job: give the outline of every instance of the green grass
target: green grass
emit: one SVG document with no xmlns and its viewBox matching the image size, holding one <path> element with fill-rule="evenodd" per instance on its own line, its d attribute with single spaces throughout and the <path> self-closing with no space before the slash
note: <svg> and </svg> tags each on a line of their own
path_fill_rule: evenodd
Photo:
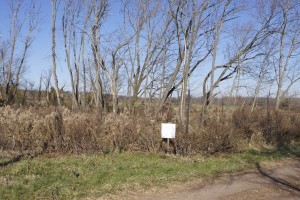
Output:
<svg viewBox="0 0 300 200">
<path fill-rule="evenodd" d="M 53 158 L 42 156 L 32 159 L 23 159 L 20 161 L 0 168 L 0 199 L 78 199 L 86 197 L 100 197 L 107 194 L 114 194 L 120 191 L 143 189 L 154 187 L 161 187 L 176 182 L 183 182 L 197 178 L 211 176 L 240 171 L 254 167 L 254 164 L 281 158 L 287 156 L 294 155 L 299 156 L 300 148 L 291 152 L 285 151 L 265 151 L 263 152 L 249 151 L 243 153 L 213 157 L 199 157 L 199 156 L 184 158 L 169 156 L 165 157 L 160 155 L 154 154 L 132 153 L 112 154 L 105 156 L 94 155 L 60 156 Z"/>
</svg>

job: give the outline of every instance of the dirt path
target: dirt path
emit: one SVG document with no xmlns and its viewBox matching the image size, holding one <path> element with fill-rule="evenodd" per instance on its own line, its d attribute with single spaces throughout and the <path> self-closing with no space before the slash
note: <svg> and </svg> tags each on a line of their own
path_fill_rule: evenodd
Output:
<svg viewBox="0 0 300 200">
<path fill-rule="evenodd" d="M 216 199 L 225 200 L 270 200 L 283 199 L 285 200 L 300 199 L 300 158 L 291 158 L 271 166 L 263 166 L 257 165 L 257 169 L 253 172 L 243 173 L 224 176 L 215 180 L 207 181 L 198 183 L 194 183 L 177 188 L 170 189 L 166 191 L 157 191 L 153 194 L 152 192 L 135 198 L 137 199 L 154 200 L 161 200 L 165 199 L 172 200 L 192 200 L 196 199 L 207 200 L 205 199 L 212 200 Z"/>
</svg>

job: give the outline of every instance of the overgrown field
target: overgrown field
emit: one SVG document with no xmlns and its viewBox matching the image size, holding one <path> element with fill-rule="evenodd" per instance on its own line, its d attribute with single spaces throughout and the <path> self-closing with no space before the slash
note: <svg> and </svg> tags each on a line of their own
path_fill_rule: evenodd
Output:
<svg viewBox="0 0 300 200">
<path fill-rule="evenodd" d="M 2 150 L 10 150 L 25 154 L 37 155 L 43 153 L 97 153 L 106 154 L 112 152 L 136 151 L 141 152 L 167 152 L 165 144 L 161 139 L 160 132 L 161 122 L 170 122 L 177 123 L 177 127 L 176 140 L 171 141 L 171 145 L 170 152 L 181 155 L 188 155 L 197 153 L 206 154 L 213 154 L 225 152 L 240 152 L 251 147 L 259 149 L 266 146 L 282 148 L 287 147 L 292 141 L 299 141 L 300 137 L 300 114 L 295 112 L 256 110 L 252 112 L 246 109 L 238 109 L 226 112 L 219 108 L 212 109 L 207 112 L 204 120 L 199 119 L 198 112 L 194 111 L 191 112 L 189 129 L 186 133 L 186 126 L 178 123 L 176 111 L 168 110 L 157 115 L 142 112 L 138 114 L 131 115 L 127 114 L 105 114 L 94 111 L 83 111 L 77 112 L 71 111 L 65 108 L 61 109 L 56 109 L 51 107 L 43 108 L 33 108 L 16 109 L 9 107 L 0 107 L 0 146 Z"/>
<path fill-rule="evenodd" d="M 185 125 L 180 125 L 176 116 L 176 111 L 169 109 L 157 115 L 143 112 L 132 115 L 120 113 L 116 115 L 91 111 L 71 111 L 65 108 L 57 109 L 53 107 L 41 108 L 36 107 L 15 109 L 11 107 L 0 107 L 0 199 L 67 199 L 91 197 L 100 197 L 121 192 L 132 191 L 164 186 L 176 182 L 182 182 L 197 178 L 239 171 L 253 167 L 255 163 L 272 160 L 291 155 L 300 156 L 299 146 L 294 148 L 300 138 L 300 114 L 295 112 L 256 110 L 252 112 L 246 109 L 238 109 L 227 111 L 217 107 L 210 110 L 206 113 L 205 118 L 200 118 L 196 111 L 192 109 L 188 133 Z M 170 149 L 166 148 L 165 142 L 161 140 L 160 129 L 162 122 L 170 122 L 177 123 L 176 139 L 171 141 Z"/>
<path fill-rule="evenodd" d="M 300 150 L 299 148 L 289 152 L 277 151 L 270 151 L 258 152 L 253 150 L 242 153 L 231 154 L 215 157 L 199 156 L 187 157 L 169 156 L 147 153 L 113 153 L 105 155 L 73 155 L 55 156 L 45 155 L 30 159 L 22 159 L 4 166 L 5 160 L 2 158 L 0 170 L 0 195 L 1 199 L 51 199 L 96 198 L 128 191 L 141 191 L 155 187 L 167 187 L 174 183 L 184 182 L 198 178 L 217 175 L 244 170 L 254 167 L 255 163 L 259 163 L 281 158 L 285 156 L 293 155 L 300 156 Z"/>
</svg>

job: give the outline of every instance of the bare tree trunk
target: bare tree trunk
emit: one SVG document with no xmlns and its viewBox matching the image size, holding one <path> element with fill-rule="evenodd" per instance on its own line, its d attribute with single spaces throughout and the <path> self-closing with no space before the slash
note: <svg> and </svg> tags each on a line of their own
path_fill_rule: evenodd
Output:
<svg viewBox="0 0 300 200">
<path fill-rule="evenodd" d="M 259 75 L 258 81 L 256 86 L 253 100 L 251 107 L 251 111 L 252 113 L 256 105 L 257 97 L 258 97 L 262 82 L 262 81 L 264 77 L 262 73 L 262 70 Z"/>
<path fill-rule="evenodd" d="M 57 4 L 57 0 L 51 0 L 52 6 L 52 55 L 53 71 L 54 83 L 56 95 L 58 106 L 61 107 L 60 95 L 59 90 L 58 83 L 58 79 L 56 71 L 56 38 L 56 19 L 58 6 Z"/>
<path fill-rule="evenodd" d="M 113 113 L 116 114 L 117 114 L 118 110 L 118 88 L 117 83 L 119 79 L 119 72 L 121 65 L 119 64 L 117 64 L 116 57 L 117 52 L 123 47 L 127 44 L 124 44 L 126 43 L 119 45 L 112 54 L 112 61 L 111 65 L 112 73 L 113 74 L 109 75 L 108 70 L 107 73 L 106 73 L 108 77 L 110 77 L 110 84 L 112 96 L 113 108 Z"/>
<path fill-rule="evenodd" d="M 213 44 L 213 53 L 212 58 L 211 75 L 211 79 L 210 86 L 213 86 L 214 84 L 214 75 L 216 63 L 217 54 L 217 50 L 222 29 L 223 24 L 226 19 L 227 16 L 228 18 L 228 13 L 229 13 L 235 10 L 237 8 L 233 8 L 233 9 L 229 11 L 227 10 L 232 1 L 233 0 L 226 0 L 225 5 L 224 5 L 222 14 L 220 17 L 220 19 L 217 19 L 215 26 L 215 32 Z M 210 105 L 213 105 L 214 97 L 214 87 L 210 87 L 210 92 L 209 101 Z"/>
<path fill-rule="evenodd" d="M 190 67 L 190 62 L 186 60 L 187 58 L 187 56 L 185 54 L 184 63 L 183 81 L 182 86 L 181 98 L 180 105 L 180 114 L 179 118 L 182 124 L 185 124 L 186 122 L 186 116 L 187 100 L 186 102 L 187 96 L 188 82 Z M 187 53 L 186 50 L 185 52 Z"/>
<path fill-rule="evenodd" d="M 92 98 L 93 96 L 92 100 L 93 98 L 95 102 L 95 105 L 97 105 L 96 101 L 97 97 L 96 95 L 97 91 L 96 87 L 95 82 L 92 75 L 92 65 L 90 61 L 90 59 L 88 59 L 89 67 L 89 73 L 90 85 L 92 93 Z M 90 104 L 92 101 L 91 99 L 91 101 Z"/>
<path fill-rule="evenodd" d="M 234 102 L 234 106 L 236 106 L 237 97 L 239 92 L 241 77 L 241 73 L 243 69 L 242 67 L 239 67 L 237 74 L 237 85 L 235 89 Z"/>
<path fill-rule="evenodd" d="M 52 76 L 52 70 L 50 69 L 47 71 L 45 71 L 42 79 L 44 80 L 45 89 L 46 93 L 46 100 L 48 106 L 50 103 L 50 84 Z"/>
<path fill-rule="evenodd" d="M 39 84 L 38 95 L 38 102 L 41 103 L 41 94 L 42 90 L 41 92 L 42 84 L 42 75 L 41 75 Z"/>
<path fill-rule="evenodd" d="M 94 60 L 96 76 L 96 97 L 95 101 L 96 105 L 96 108 L 101 109 L 105 108 L 104 107 L 103 97 L 103 93 L 102 80 L 100 76 L 100 68 L 98 63 L 97 58 L 94 57 L 95 60 Z M 96 56 L 95 54 L 94 56 Z"/>
<path fill-rule="evenodd" d="M 14 2 L 12 2 L 12 20 L 10 26 L 10 42 L 11 48 L 9 60 L 8 65 L 6 81 L 5 98 L 5 102 L 8 103 L 11 101 L 12 97 L 10 91 L 10 87 L 13 76 L 12 72 L 13 62 L 14 60 L 16 43 L 20 33 L 20 27 L 17 26 L 17 22 L 19 13 L 22 5 L 22 1 L 18 1 L 15 9 L 13 9 L 13 6 Z"/>
<path fill-rule="evenodd" d="M 210 85 L 213 86 L 214 84 L 214 76 L 216 61 L 217 54 L 217 50 L 219 42 L 219 39 L 221 31 L 222 21 L 218 22 L 217 21 L 216 27 L 215 40 L 214 38 L 213 47 L 212 63 L 211 70 L 211 80 Z M 210 91 L 209 102 L 210 105 L 213 105 L 214 95 L 214 88 L 212 87 L 210 87 Z"/>
<path fill-rule="evenodd" d="M 159 98 L 162 99 L 165 85 L 165 77 L 166 69 L 167 53 L 167 49 L 165 48 L 163 56 L 163 61 L 161 69 L 162 69 L 161 79 L 160 86 L 160 91 Z"/>
<path fill-rule="evenodd" d="M 284 43 L 286 34 L 287 18 L 287 14 L 284 10 L 283 12 L 283 20 L 282 29 L 280 35 L 280 47 L 279 58 L 278 75 L 278 80 L 277 87 L 276 98 L 275 109 L 277 110 L 279 109 L 282 93 L 283 80 L 284 76 L 285 68 L 283 65 L 284 53 L 283 54 L 284 48 Z"/>
<path fill-rule="evenodd" d="M 117 114 L 118 110 L 118 99 L 117 92 L 117 88 L 115 84 L 115 80 L 112 84 L 112 89 L 111 87 L 112 93 L 113 109 L 113 113 L 116 114 Z"/>
<path fill-rule="evenodd" d="M 82 56 L 82 60 L 83 76 L 83 94 L 81 99 L 82 103 L 82 107 L 85 108 L 86 106 L 86 102 L 87 90 L 87 86 L 86 71 L 86 67 L 85 62 L 83 57 Z"/>
<path fill-rule="evenodd" d="M 85 18 L 82 30 L 81 37 L 80 47 L 80 51 L 81 57 L 80 55 L 78 63 L 80 63 L 80 58 L 81 60 L 82 67 L 83 73 L 83 94 L 81 100 L 83 109 L 84 108 L 86 107 L 86 91 L 87 86 L 86 73 L 85 53 L 85 37 L 87 26 L 88 21 L 91 15 L 91 12 L 92 10 L 89 5 L 86 5 L 87 9 L 86 11 Z"/>
<path fill-rule="evenodd" d="M 100 3 L 100 5 L 94 0 L 92 4 L 92 5 L 94 9 L 94 18 L 92 30 L 91 43 L 92 51 L 93 53 L 96 76 L 96 84 L 95 82 L 96 88 L 96 100 L 95 98 L 96 108 L 103 110 L 102 109 L 104 108 L 103 89 L 103 85 L 102 80 L 100 74 L 100 70 L 102 63 L 100 51 L 99 47 L 100 41 L 100 37 L 99 28 L 101 25 L 102 21 L 104 18 L 107 7 L 107 1 L 103 0 Z"/>
<path fill-rule="evenodd" d="M 70 22 L 69 17 L 74 18 L 74 13 L 71 14 L 70 10 L 68 10 L 71 5 L 66 4 L 64 10 L 65 8 L 64 14 L 62 20 L 62 26 L 64 42 L 64 46 L 66 59 L 68 69 L 71 83 L 72 95 L 72 107 L 78 108 L 78 102 L 76 96 L 75 85 L 73 71 L 71 66 L 70 49 L 71 37 L 70 39 L 71 29 L 69 23 L 71 23 L 73 22 Z"/>
</svg>

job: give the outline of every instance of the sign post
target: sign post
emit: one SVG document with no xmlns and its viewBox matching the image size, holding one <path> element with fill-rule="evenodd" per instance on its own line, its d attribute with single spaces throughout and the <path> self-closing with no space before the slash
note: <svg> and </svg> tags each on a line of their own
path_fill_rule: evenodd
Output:
<svg viewBox="0 0 300 200">
<path fill-rule="evenodd" d="M 174 139 L 175 138 L 176 130 L 176 124 L 166 123 L 162 123 L 161 128 L 161 136 L 162 138 L 166 138 L 167 140 L 167 149 L 169 152 L 169 142 L 170 144 L 169 140 L 171 139 Z"/>
</svg>

